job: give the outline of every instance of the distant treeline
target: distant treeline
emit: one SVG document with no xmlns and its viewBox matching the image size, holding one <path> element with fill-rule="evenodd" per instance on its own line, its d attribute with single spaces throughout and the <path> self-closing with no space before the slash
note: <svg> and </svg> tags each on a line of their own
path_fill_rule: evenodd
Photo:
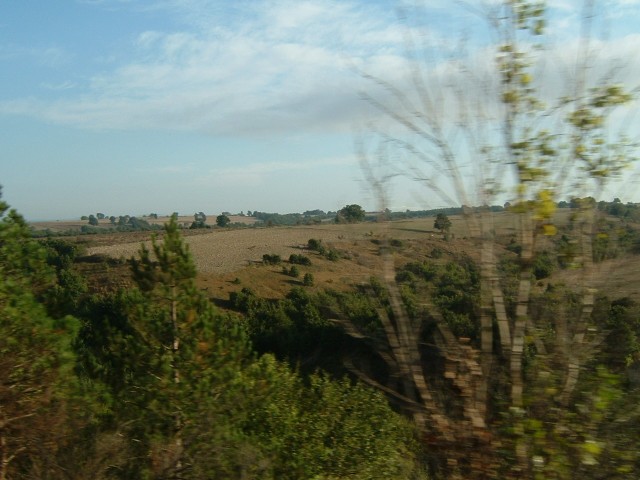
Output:
<svg viewBox="0 0 640 480">
<path fill-rule="evenodd" d="M 69 229 L 58 231 L 54 231 L 50 229 L 32 229 L 31 234 L 33 238 L 53 237 L 79 235 L 88 235 L 102 233 L 108 233 L 142 231 L 162 230 L 163 226 L 155 224 L 151 224 L 145 220 L 138 217 L 125 215 L 117 218 L 112 216 L 110 226 L 98 226 L 97 222 L 93 224 L 82 225 L 79 229 Z"/>
<path fill-rule="evenodd" d="M 116 217 L 107 217 L 101 213 L 96 216 L 81 217 L 89 220 L 89 225 L 84 225 L 79 229 L 70 229 L 62 231 L 53 231 L 49 229 L 39 230 L 32 229 L 32 237 L 43 237 L 66 236 L 72 235 L 155 230 L 163 228 L 158 225 L 149 223 L 142 218 L 128 215 Z M 236 223 L 229 223 L 228 226 L 235 228 L 250 228 L 258 226 L 283 226 L 306 225 L 334 222 L 338 211 L 306 210 L 302 213 L 288 213 L 284 214 L 255 211 L 248 211 L 246 216 L 256 219 L 256 224 Z M 612 216 L 618 217 L 629 221 L 640 222 L 640 203 L 623 203 L 617 198 L 610 202 L 604 201 L 596 201 L 592 196 L 583 198 L 574 198 L 568 201 L 561 201 L 556 204 L 558 209 L 573 208 L 580 208 L 581 204 L 587 203 L 597 206 L 598 210 Z M 368 212 L 363 221 L 397 220 L 436 217 L 439 213 L 447 216 L 462 215 L 464 210 L 473 211 L 483 207 L 463 207 L 448 207 L 424 210 L 418 210 L 392 211 L 388 209 L 383 212 Z M 512 206 L 508 202 L 503 205 L 494 205 L 486 207 L 492 212 L 500 212 L 508 210 Z M 201 213 L 195 215 L 196 220 L 191 228 L 198 222 L 198 216 L 205 217 L 201 222 L 200 227 L 211 227 L 205 224 L 207 218 Z M 111 226 L 99 225 L 97 220 L 107 218 L 111 221 Z M 149 218 L 158 218 L 156 214 L 149 214 Z"/>
<path fill-rule="evenodd" d="M 335 218 L 336 212 L 325 212 L 321 210 L 310 210 L 303 213 L 289 213 L 285 214 L 262 212 L 258 211 L 250 212 L 250 216 L 261 222 L 266 226 L 283 225 L 317 224 L 326 221 L 331 221 Z"/>
</svg>

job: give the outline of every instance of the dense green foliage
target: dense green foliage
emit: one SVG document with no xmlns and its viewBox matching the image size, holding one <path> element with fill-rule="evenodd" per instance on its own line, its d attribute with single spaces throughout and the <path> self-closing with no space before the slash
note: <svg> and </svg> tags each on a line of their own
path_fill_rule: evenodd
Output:
<svg viewBox="0 0 640 480">
<path fill-rule="evenodd" d="M 638 312 L 640 307 L 630 299 L 611 300 L 599 296 L 594 308 L 593 323 L 603 327 L 607 333 L 598 354 L 585 367 L 574 394 L 576 403 L 570 407 L 559 406 L 558 395 L 566 379 L 553 369 L 567 352 L 561 348 L 562 342 L 543 354 L 532 337 L 527 339 L 523 364 L 524 376 L 528 386 L 525 403 L 529 416 L 523 424 L 523 434 L 541 472 L 555 471 L 560 478 L 571 478 L 575 471 L 585 478 L 598 478 L 609 475 L 619 478 L 631 478 L 640 465 L 640 457 L 632 445 L 640 430 L 639 413 L 628 407 L 636 401 L 640 378 L 629 377 L 640 359 Z M 282 300 L 261 299 L 248 289 L 231 294 L 231 304 L 244 315 L 251 338 L 260 352 L 270 352 L 309 373 L 319 367 L 336 374 L 353 369 L 367 372 L 367 376 L 389 388 L 395 384 L 379 350 L 380 339 L 384 334 L 383 317 L 393 314 L 390 295 L 380 281 L 372 277 L 371 283 L 351 292 L 311 291 L 295 288 Z M 453 413 L 462 409 L 455 382 L 439 380 L 444 367 L 440 358 L 446 351 L 439 339 L 438 323 L 444 321 L 456 337 L 467 338 L 475 349 L 480 343 L 479 298 L 480 294 L 479 267 L 469 258 L 440 252 L 429 260 L 408 263 L 396 272 L 402 300 L 415 328 L 421 331 L 423 367 L 427 379 L 437 385 L 437 394 L 443 398 Z M 535 292 L 530 301 L 531 319 L 544 342 L 553 345 L 557 337 L 558 318 L 566 318 L 566 329 L 580 316 L 580 295 L 559 284 L 551 284 L 546 289 Z M 495 431 L 505 448 L 504 469 L 516 459 L 509 453 L 517 411 L 505 416 L 499 413 L 509 393 L 500 387 L 506 366 L 498 360 L 493 369 L 490 394 L 494 410 L 491 417 Z M 508 253 L 499 266 L 507 309 L 515 313 L 520 270 L 517 256 Z M 538 256 L 530 273 L 532 277 L 546 278 L 553 273 L 554 255 L 549 250 Z M 470 446 L 463 443 L 457 447 L 464 453 Z M 430 298 L 430 304 L 423 303 L 422 298 Z M 438 454 L 431 459 L 438 465 Z M 354 330 L 344 330 L 346 323 Z M 349 320 L 336 322 L 335 317 Z M 319 242 L 310 242 L 317 249 Z"/>
<path fill-rule="evenodd" d="M 336 223 L 353 223 L 360 222 L 364 220 L 366 215 L 365 211 L 360 205 L 356 204 L 350 204 L 352 205 L 347 205 L 338 211 L 335 220 Z"/>
<path fill-rule="evenodd" d="M 134 289 L 90 295 L 82 278 L 72 270 L 78 248 L 59 240 L 33 241 L 26 223 L 3 203 L 0 207 L 0 272 L 3 278 L 0 287 L 0 478 L 91 478 L 95 479 L 240 478 L 270 479 L 327 478 L 424 478 L 418 446 L 411 425 L 391 410 L 381 394 L 346 380 L 339 381 L 317 373 L 304 378 L 270 355 L 256 355 L 247 335 L 247 322 L 219 313 L 195 285 L 195 268 L 188 249 L 180 236 L 175 217 L 167 226 L 161 243 L 154 240 L 150 250 L 142 246 L 139 256 L 131 260 Z M 291 299 L 304 298 L 302 290 Z M 291 300 L 298 309 L 302 300 Z"/>
<path fill-rule="evenodd" d="M 56 458 L 73 442 L 75 428 L 88 420 L 83 410 L 90 398 L 80 399 L 80 388 L 72 372 L 74 356 L 70 348 L 71 341 L 78 327 L 76 319 L 62 315 L 52 318 L 47 311 L 45 300 L 51 298 L 49 288 L 54 284 L 56 276 L 54 269 L 47 264 L 48 251 L 30 237 L 29 228 L 21 216 L 0 199 L 0 447 L 0 478 L 43 478 L 47 475 L 55 476 L 63 471 Z M 67 261 L 61 255 L 60 263 Z"/>
</svg>

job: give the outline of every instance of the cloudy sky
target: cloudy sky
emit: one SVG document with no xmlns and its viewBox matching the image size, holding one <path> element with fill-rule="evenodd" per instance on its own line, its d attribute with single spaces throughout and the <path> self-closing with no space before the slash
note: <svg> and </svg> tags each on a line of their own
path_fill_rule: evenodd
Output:
<svg viewBox="0 0 640 480">
<path fill-rule="evenodd" d="M 371 209 L 376 205 L 359 165 L 355 145 L 375 115 L 361 94 L 377 89 L 361 75 L 363 71 L 401 85 L 406 72 L 406 33 L 454 54 L 459 39 L 473 36 L 479 20 L 473 10 L 480 2 L 469 2 L 473 8 L 462 8 L 450 0 L 425 0 L 420 23 L 402 20 L 395 0 L 0 0 L 0 183 L 4 199 L 31 220 L 72 218 L 99 211 L 109 214 L 180 213 L 258 210 L 285 213 L 314 209 L 335 210 L 354 202 Z M 629 79 L 639 72 L 636 57 L 627 59 L 623 50 L 640 51 L 640 0 L 609 0 L 598 7 L 602 52 L 614 45 L 617 56 L 624 56 Z M 567 45 L 574 41 L 580 22 L 577 0 L 549 1 L 551 36 Z M 393 209 L 439 207 L 443 201 L 428 197 L 415 183 L 399 182 L 389 203 Z M 467 49 L 481 51 L 482 46 L 473 39 Z"/>
</svg>

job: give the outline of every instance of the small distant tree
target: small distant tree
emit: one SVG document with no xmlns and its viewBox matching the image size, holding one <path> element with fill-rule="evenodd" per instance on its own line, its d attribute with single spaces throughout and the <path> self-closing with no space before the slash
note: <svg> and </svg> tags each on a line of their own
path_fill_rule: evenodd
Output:
<svg viewBox="0 0 640 480">
<path fill-rule="evenodd" d="M 441 233 L 447 232 L 450 230 L 451 226 L 451 222 L 448 217 L 448 216 L 442 213 L 438 213 L 434 222 L 434 228 L 440 230 Z"/>
<path fill-rule="evenodd" d="M 356 204 L 352 204 L 344 207 L 339 211 L 337 212 L 336 219 L 336 223 L 356 223 L 364 220 L 365 216 L 365 211 L 360 205 Z"/>
<path fill-rule="evenodd" d="M 229 225 L 230 221 L 229 217 L 224 214 L 222 214 L 217 216 L 216 221 L 217 226 L 221 227 L 225 227 Z"/>
<path fill-rule="evenodd" d="M 105 218 L 105 214 L 103 213 L 97 213 L 96 215 L 99 220 L 101 220 Z"/>
<path fill-rule="evenodd" d="M 93 214 L 89 216 L 88 221 L 89 225 L 96 226 L 98 226 L 99 223 L 97 218 Z"/>
<path fill-rule="evenodd" d="M 115 225 L 117 220 L 118 219 L 114 216 L 110 216 L 109 219 L 112 225 Z"/>
<path fill-rule="evenodd" d="M 207 228 L 206 222 L 207 218 L 205 214 L 203 212 L 199 212 L 194 214 L 194 220 L 189 228 L 194 229 L 203 228 Z"/>
<path fill-rule="evenodd" d="M 84 215 L 82 216 L 81 217 L 81 221 L 86 221 L 90 218 L 88 216 Z"/>
</svg>

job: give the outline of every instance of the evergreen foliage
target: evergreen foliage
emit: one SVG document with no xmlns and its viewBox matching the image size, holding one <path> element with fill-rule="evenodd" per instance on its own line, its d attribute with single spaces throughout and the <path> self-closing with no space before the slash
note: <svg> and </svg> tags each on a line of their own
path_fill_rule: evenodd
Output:
<svg viewBox="0 0 640 480">
<path fill-rule="evenodd" d="M 141 246 L 139 258 L 132 259 L 132 269 L 137 288 L 93 301 L 76 345 L 84 374 L 102 385 L 101 389 L 108 393 L 110 418 L 104 428 L 115 424 L 126 439 L 126 448 L 130 456 L 113 473 L 122 478 L 308 478 L 314 477 L 381 478 L 420 475 L 411 428 L 391 411 L 382 398 L 362 388 L 317 377 L 309 388 L 286 367 L 267 355 L 257 358 L 252 353 L 243 325 L 251 332 L 256 328 L 251 320 L 244 322 L 219 314 L 195 286 L 195 271 L 190 253 L 181 238 L 174 218 L 166 227 L 162 243 L 154 239 L 150 249 Z M 309 315 L 304 306 L 306 294 L 301 290 L 292 294 L 288 311 L 298 323 Z M 256 308 L 257 301 L 247 289 L 233 301 L 247 310 Z M 381 438 L 367 429 L 394 432 Z M 269 338 L 262 331 L 258 338 Z"/>
<path fill-rule="evenodd" d="M 46 264 L 47 252 L 37 241 L 30 239 L 30 231 L 24 219 L 0 199 L 0 435 L 0 478 L 35 478 L 42 472 L 61 473 L 56 457 L 66 446 L 74 426 L 73 410 L 80 405 L 75 399 L 76 387 L 71 370 L 74 359 L 70 349 L 70 342 L 78 323 L 72 317 L 51 318 L 40 301 L 47 290 L 55 284 L 54 271 Z M 78 422 L 85 416 L 78 414 Z"/>
</svg>

